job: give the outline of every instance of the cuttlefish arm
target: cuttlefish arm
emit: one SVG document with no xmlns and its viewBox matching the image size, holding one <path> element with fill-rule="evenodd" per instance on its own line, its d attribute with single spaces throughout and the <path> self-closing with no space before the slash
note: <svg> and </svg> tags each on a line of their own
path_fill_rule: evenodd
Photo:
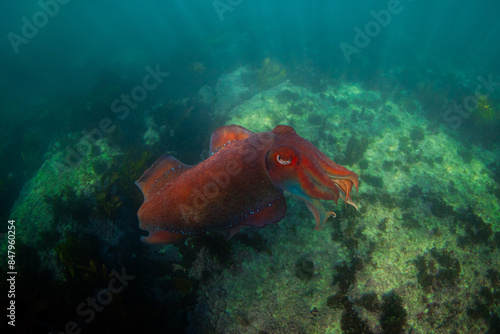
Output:
<svg viewBox="0 0 500 334">
<path fill-rule="evenodd" d="M 293 128 L 281 125 L 276 127 L 272 132 L 276 134 L 276 140 L 266 157 L 266 166 L 270 177 L 277 187 L 290 192 L 303 200 L 315 218 L 317 230 L 320 230 L 329 217 L 335 217 L 335 213 L 324 209 L 319 200 L 331 200 L 337 203 L 340 197 L 348 204 L 352 205 L 357 209 L 351 198 L 351 193 L 353 186 L 358 190 L 359 182 L 357 174 L 333 162 L 308 141 L 297 135 Z"/>
</svg>

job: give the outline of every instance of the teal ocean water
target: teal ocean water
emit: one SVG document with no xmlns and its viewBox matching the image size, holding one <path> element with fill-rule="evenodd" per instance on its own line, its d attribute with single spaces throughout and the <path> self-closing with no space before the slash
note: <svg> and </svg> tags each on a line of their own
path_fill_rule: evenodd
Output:
<svg viewBox="0 0 500 334">
<path fill-rule="evenodd" d="M 5 325 L 14 333 L 500 333 L 500 21 L 500 4 L 494 1 L 304 1 L 198 0 L 108 1 L 32 0 L 23 2 L 5 1 L 1 7 L 0 136 L 0 273 Z"/>
</svg>

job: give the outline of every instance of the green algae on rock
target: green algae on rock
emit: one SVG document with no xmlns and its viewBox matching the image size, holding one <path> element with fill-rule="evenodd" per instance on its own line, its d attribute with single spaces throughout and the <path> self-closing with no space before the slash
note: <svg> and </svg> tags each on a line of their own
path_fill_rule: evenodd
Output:
<svg viewBox="0 0 500 334">
<path fill-rule="evenodd" d="M 485 300 L 495 300 L 483 288 L 478 277 L 485 277 L 500 264 L 499 248 L 495 246 L 494 236 L 500 231 L 500 213 L 495 194 L 488 191 L 495 182 L 485 170 L 495 161 L 495 154 L 472 145 L 473 157 L 467 165 L 457 153 L 461 145 L 445 132 L 430 131 L 429 121 L 418 112 L 422 106 L 418 101 L 399 104 L 391 98 L 371 99 L 375 94 L 360 94 L 361 87 L 347 83 L 328 87 L 319 95 L 307 89 L 286 82 L 258 94 L 229 112 L 227 122 L 266 131 L 278 124 L 289 124 L 333 159 L 343 155 L 351 138 L 369 138 L 370 142 L 359 156 L 349 161 L 362 180 L 369 180 L 359 190 L 360 210 L 356 217 L 349 214 L 349 208 L 340 212 L 334 222 L 328 222 L 322 232 L 313 232 L 306 214 L 287 218 L 277 226 L 261 232 L 269 248 L 268 253 L 253 253 L 247 246 L 237 243 L 232 246 L 233 258 L 245 258 L 235 270 L 225 269 L 206 284 L 201 293 L 200 305 L 224 305 L 225 313 L 216 318 L 206 319 L 202 313 L 194 312 L 193 317 L 202 323 L 210 320 L 212 330 L 240 331 L 251 327 L 262 332 L 288 333 L 292 328 L 298 331 L 334 333 L 356 329 L 350 320 L 358 321 L 356 330 L 367 332 L 382 328 L 385 332 L 398 333 L 405 330 L 414 332 L 467 331 L 478 333 L 487 330 L 485 310 L 491 310 L 494 304 L 470 299 L 470 293 L 482 293 Z M 303 263 L 305 255 L 314 262 L 314 276 L 303 280 L 304 271 L 297 277 L 297 263 Z M 248 322 L 243 326 L 238 320 L 238 310 L 245 308 Z M 355 117 L 356 123 L 351 123 L 353 110 L 364 110 L 364 116 Z M 292 199 L 289 210 L 302 210 Z M 212 291 L 227 291 L 222 300 Z M 351 266 L 353 259 L 360 258 L 361 266 Z M 290 106 L 307 108 L 290 113 Z M 314 307 L 321 316 L 312 316 L 310 312 Z M 470 208 L 470 213 L 465 216 L 461 208 Z M 407 105 L 413 105 L 411 113 L 404 110 Z M 282 100 L 293 92 L 293 100 Z M 366 96 L 369 100 L 362 103 L 358 100 Z M 332 104 L 325 101 L 345 101 Z M 489 229 L 492 234 L 483 234 Z"/>
</svg>

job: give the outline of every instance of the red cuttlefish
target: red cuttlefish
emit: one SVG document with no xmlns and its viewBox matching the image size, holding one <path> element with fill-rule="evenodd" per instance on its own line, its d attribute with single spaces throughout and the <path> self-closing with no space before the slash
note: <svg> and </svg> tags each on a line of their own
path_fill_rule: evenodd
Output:
<svg viewBox="0 0 500 334">
<path fill-rule="evenodd" d="M 358 175 L 333 162 L 308 141 L 298 135 L 292 127 L 281 125 L 277 126 L 270 132 L 254 133 L 235 124 L 218 128 L 211 136 L 210 145 L 211 156 L 199 164 L 192 166 L 185 165 L 171 155 L 163 155 L 148 169 L 136 183 L 144 195 L 144 202 L 138 212 L 141 229 L 148 231 L 150 235 L 140 238 L 145 242 L 151 244 L 168 244 L 210 231 L 222 232 L 228 239 L 235 235 L 245 225 L 260 227 L 281 221 L 286 213 L 286 203 L 282 191 L 288 191 L 303 200 L 315 218 L 317 231 L 321 229 L 328 217 L 336 215 L 332 212 L 326 212 L 318 199 L 336 201 L 341 197 L 348 203 L 356 207 L 349 196 L 354 185 L 358 190 Z"/>
</svg>

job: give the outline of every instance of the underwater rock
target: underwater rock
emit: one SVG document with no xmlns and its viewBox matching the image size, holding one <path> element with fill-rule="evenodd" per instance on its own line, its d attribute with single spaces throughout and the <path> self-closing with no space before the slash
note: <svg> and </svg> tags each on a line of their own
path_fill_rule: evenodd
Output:
<svg viewBox="0 0 500 334">
<path fill-rule="evenodd" d="M 378 106 L 381 102 L 380 101 L 380 93 L 378 92 L 362 90 L 358 94 L 354 95 L 353 102 L 359 105 L 373 108 Z"/>
<path fill-rule="evenodd" d="M 299 96 L 298 94 L 287 89 L 286 89 L 277 94 L 276 97 L 279 103 L 284 104 L 291 102 L 293 102 L 297 100 Z"/>
<path fill-rule="evenodd" d="M 28 244 L 41 250 L 51 249 L 57 240 L 55 236 L 73 231 L 81 232 L 80 220 L 90 216 L 93 204 L 91 200 L 98 191 L 105 188 L 108 180 L 104 177 L 105 173 L 96 173 L 96 170 L 110 170 L 113 158 L 123 154 L 116 149 L 109 147 L 106 139 L 99 140 L 94 143 L 99 149 L 97 154 L 93 154 L 93 150 L 89 145 L 87 140 L 84 136 L 78 143 L 80 150 L 87 148 L 86 153 L 76 165 L 68 165 L 68 158 L 70 151 L 64 150 L 53 152 L 47 159 L 31 180 L 26 183 L 18 199 L 12 209 L 10 217 L 16 220 L 16 242 Z M 55 270 L 57 277 L 59 270 L 55 265 L 55 252 L 40 251 L 39 253 L 42 258 L 41 268 L 48 267 Z M 55 210 L 62 205 L 73 207 L 76 201 L 86 201 L 77 205 L 81 208 L 85 217 L 81 217 L 77 214 L 78 210 L 72 210 L 67 212 L 59 212 Z"/>
<path fill-rule="evenodd" d="M 151 146 L 157 143 L 160 139 L 160 135 L 158 129 L 158 127 L 155 122 L 153 117 L 151 115 L 147 115 L 145 120 L 146 125 L 147 129 L 144 135 L 143 134 L 143 139 L 145 143 L 147 146 Z"/>
<path fill-rule="evenodd" d="M 488 191 L 500 178 L 493 154 L 476 148 L 471 163 L 466 165 L 457 152 L 462 145 L 442 132 L 428 132 L 428 122 L 390 98 L 384 101 L 384 108 L 370 109 L 369 105 L 379 103 L 374 94 L 360 95 L 368 101 L 355 100 L 362 90 L 348 83 L 328 88 L 320 95 L 315 95 L 311 90 L 285 82 L 256 95 L 232 109 L 226 124 L 235 124 L 265 132 L 282 123 L 292 125 L 326 154 L 335 158 L 350 154 L 354 169 L 369 187 L 362 187 L 359 194 L 360 208 L 354 217 L 350 208 L 340 211 L 338 217 L 324 227 L 328 233 L 307 233 L 312 223 L 296 201 L 290 201 L 288 210 L 298 212 L 272 228 L 252 231 L 266 241 L 266 246 L 254 248 L 246 239 L 233 241 L 231 248 L 231 264 L 203 286 L 192 320 L 209 332 L 266 332 L 270 333 L 363 331 L 398 333 L 404 330 L 418 333 L 465 331 L 484 332 L 495 304 L 484 300 L 496 300 L 481 288 L 485 279 L 490 287 L 487 271 L 500 266 L 499 247 L 495 246 L 500 238 L 500 212 L 497 198 Z M 364 114 L 376 117 L 352 117 L 352 110 L 364 110 Z M 468 213 L 461 213 L 460 207 L 472 207 Z M 477 304 L 470 294 L 479 295 Z M 387 127 L 388 120 L 397 126 Z"/>
<path fill-rule="evenodd" d="M 251 72 L 245 67 L 241 67 L 230 73 L 222 75 L 217 82 L 215 89 L 215 100 L 214 111 L 216 115 L 224 114 L 236 105 L 240 104 L 252 96 L 252 92 L 249 79 L 251 76 Z"/>
<path fill-rule="evenodd" d="M 212 105 L 212 104 L 214 100 L 215 94 L 213 89 L 207 85 L 205 85 L 199 90 L 198 95 L 200 103 L 207 105 Z"/>
</svg>

